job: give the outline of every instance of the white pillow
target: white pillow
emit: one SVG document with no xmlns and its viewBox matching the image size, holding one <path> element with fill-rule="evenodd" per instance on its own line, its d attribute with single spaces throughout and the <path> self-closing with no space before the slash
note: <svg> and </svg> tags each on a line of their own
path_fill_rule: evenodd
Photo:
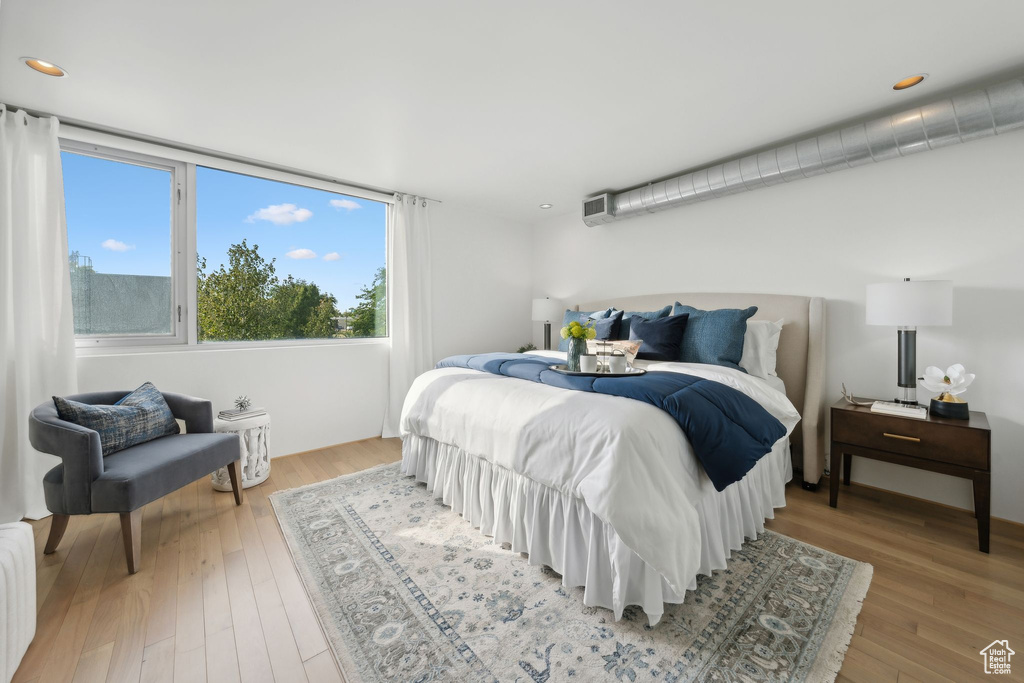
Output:
<svg viewBox="0 0 1024 683">
<path fill-rule="evenodd" d="M 775 322 L 758 320 L 748 320 L 744 340 L 743 352 L 739 364 L 749 374 L 764 379 L 776 376 L 777 350 L 784 321 L 781 319 Z"/>
</svg>

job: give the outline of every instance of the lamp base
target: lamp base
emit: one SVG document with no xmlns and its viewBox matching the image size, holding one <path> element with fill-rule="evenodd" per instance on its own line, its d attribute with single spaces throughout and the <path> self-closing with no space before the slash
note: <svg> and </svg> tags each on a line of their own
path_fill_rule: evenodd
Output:
<svg viewBox="0 0 1024 683">
<path fill-rule="evenodd" d="M 918 404 L 916 397 L 916 387 L 912 386 L 911 387 L 901 386 L 898 385 L 897 390 L 897 395 L 894 400 L 894 402 L 905 405 L 910 405 L 917 406 Z"/>
<path fill-rule="evenodd" d="M 897 395 L 894 402 L 909 405 L 917 405 L 916 390 L 917 383 L 916 370 L 916 328 L 903 326 L 898 328 L 898 358 Z"/>
</svg>

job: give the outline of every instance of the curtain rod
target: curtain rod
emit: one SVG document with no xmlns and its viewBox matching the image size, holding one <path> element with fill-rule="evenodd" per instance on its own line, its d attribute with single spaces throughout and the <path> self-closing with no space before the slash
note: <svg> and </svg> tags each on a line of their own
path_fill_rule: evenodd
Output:
<svg viewBox="0 0 1024 683">
<path fill-rule="evenodd" d="M 134 141 L 159 145 L 181 151 L 205 155 L 227 161 L 239 162 L 265 169 L 290 173 L 371 192 L 390 195 L 397 194 L 416 196 L 427 201 L 443 204 L 443 201 L 416 194 L 350 182 L 327 175 L 268 162 L 188 144 L 175 142 L 157 137 L 61 116 L 31 108 L 5 103 L 9 112 L 21 110 L 35 117 L 54 117 L 64 124 L 92 132 L 117 136 Z"/>
</svg>

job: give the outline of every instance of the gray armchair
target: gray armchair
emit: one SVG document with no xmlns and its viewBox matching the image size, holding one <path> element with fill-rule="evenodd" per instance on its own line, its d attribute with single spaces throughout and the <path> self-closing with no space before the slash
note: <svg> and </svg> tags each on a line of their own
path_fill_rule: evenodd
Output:
<svg viewBox="0 0 1024 683">
<path fill-rule="evenodd" d="M 38 450 L 58 456 L 64 461 L 44 475 L 44 494 L 47 507 L 53 514 L 49 536 L 44 551 L 47 555 L 55 551 L 66 529 L 70 515 L 101 513 L 119 513 L 129 573 L 134 574 L 140 566 L 142 507 L 226 465 L 228 469 L 236 504 L 241 505 L 243 495 L 236 463 L 241 458 L 237 434 L 213 434 L 213 411 L 210 401 L 172 393 L 162 393 L 175 417 L 185 422 L 187 433 L 162 437 L 103 457 L 99 432 L 60 419 L 52 401 L 38 406 L 30 415 L 29 434 L 32 445 Z M 67 396 L 70 400 L 96 405 L 112 405 L 130 391 L 110 391 Z"/>
</svg>

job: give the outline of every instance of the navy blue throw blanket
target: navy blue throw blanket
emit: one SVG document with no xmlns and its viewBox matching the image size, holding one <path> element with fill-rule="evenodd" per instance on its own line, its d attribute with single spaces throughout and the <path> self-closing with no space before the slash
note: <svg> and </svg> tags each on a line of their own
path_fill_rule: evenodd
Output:
<svg viewBox="0 0 1024 683">
<path fill-rule="evenodd" d="M 571 376 L 549 370 L 552 359 L 525 354 L 489 353 L 451 356 L 438 362 L 437 367 L 461 367 L 541 383 L 561 388 L 624 397 L 648 403 L 663 410 L 676 420 L 688 439 L 709 477 L 718 491 L 741 479 L 786 433 L 784 426 L 758 403 L 741 392 L 715 381 L 672 372 L 650 372 L 639 377 L 611 378 Z"/>
</svg>

